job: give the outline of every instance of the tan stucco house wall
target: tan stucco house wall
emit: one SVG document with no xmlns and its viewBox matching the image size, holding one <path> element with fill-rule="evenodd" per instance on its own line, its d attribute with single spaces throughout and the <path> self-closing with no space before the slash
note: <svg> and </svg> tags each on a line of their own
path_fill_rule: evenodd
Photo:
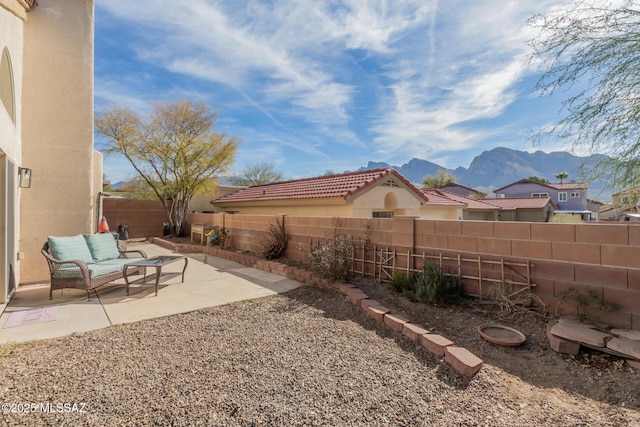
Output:
<svg viewBox="0 0 640 427">
<path fill-rule="evenodd" d="M 16 251 L 21 259 L 15 273 L 18 283 L 47 282 L 49 277 L 46 264 L 40 254 L 40 249 L 48 235 L 70 235 L 95 231 L 95 206 L 102 176 L 101 156 L 93 149 L 93 73 L 94 41 L 94 0 L 43 0 L 31 8 L 24 0 L 0 0 L 0 52 L 6 47 L 11 57 L 16 118 L 14 127 L 6 127 L 8 113 L 0 106 L 0 155 L 5 170 L 12 168 L 11 174 L 17 174 L 18 167 L 31 168 L 33 177 L 30 188 L 16 189 L 17 183 L 11 182 L 12 188 L 6 189 L 9 180 L 5 174 L 5 194 L 0 195 L 4 217 L 13 216 Z M 6 298 L 7 277 L 3 275 L 0 279 L 0 298 Z M 7 198 L 14 189 L 17 193 L 14 208 L 9 212 Z M 5 247 L 9 239 L 5 238 L 0 247 Z"/>
<path fill-rule="evenodd" d="M 15 289 L 15 285 L 19 279 L 18 245 L 20 220 L 19 198 L 22 191 L 17 188 L 17 170 L 22 161 L 22 127 L 21 123 L 22 109 L 23 38 L 25 19 L 27 11 L 24 5 L 15 0 L 0 0 L 0 305 L 7 302 L 8 294 Z"/>
<path fill-rule="evenodd" d="M 251 202 L 238 202 L 218 205 L 219 211 L 224 212 L 237 213 L 255 215 L 269 215 L 286 214 L 294 216 L 324 216 L 351 217 L 353 209 L 351 204 L 346 204 L 344 200 L 340 198 L 328 198 L 326 199 L 286 200 Z"/>
</svg>

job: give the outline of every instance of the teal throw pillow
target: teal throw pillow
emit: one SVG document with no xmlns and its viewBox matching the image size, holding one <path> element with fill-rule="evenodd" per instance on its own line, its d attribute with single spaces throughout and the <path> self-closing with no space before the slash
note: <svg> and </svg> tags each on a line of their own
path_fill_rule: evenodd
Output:
<svg viewBox="0 0 640 427">
<path fill-rule="evenodd" d="M 114 236 L 110 233 L 85 234 L 84 237 L 94 261 L 99 262 L 112 259 L 119 258 L 120 254 Z"/>
<path fill-rule="evenodd" d="M 49 236 L 48 239 L 50 253 L 56 260 L 80 260 L 86 263 L 93 263 L 93 257 L 82 234 L 77 236 L 63 237 Z"/>
</svg>

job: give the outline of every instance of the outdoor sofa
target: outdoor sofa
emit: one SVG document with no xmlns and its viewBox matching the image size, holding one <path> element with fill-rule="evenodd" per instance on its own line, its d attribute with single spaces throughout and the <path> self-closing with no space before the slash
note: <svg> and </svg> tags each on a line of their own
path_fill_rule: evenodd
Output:
<svg viewBox="0 0 640 427">
<path fill-rule="evenodd" d="M 90 300 L 90 290 L 123 277 L 124 264 L 148 258 L 142 250 L 120 251 L 112 233 L 97 233 L 63 237 L 49 236 L 41 251 L 48 263 L 51 278 L 50 295 L 51 300 L 53 290 L 67 288 L 85 289 Z M 137 274 L 144 274 L 144 266 L 137 269 L 128 269 L 128 275 Z"/>
</svg>

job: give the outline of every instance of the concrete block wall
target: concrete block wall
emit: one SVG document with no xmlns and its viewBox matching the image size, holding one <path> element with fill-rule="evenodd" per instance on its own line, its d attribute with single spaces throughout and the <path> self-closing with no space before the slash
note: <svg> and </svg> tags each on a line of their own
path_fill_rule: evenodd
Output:
<svg viewBox="0 0 640 427">
<path fill-rule="evenodd" d="M 548 310 L 567 315 L 582 313 L 620 328 L 640 329 L 640 225 L 603 223 L 567 224 L 473 221 L 427 220 L 399 217 L 387 219 L 310 217 L 285 216 L 285 222 L 291 238 L 286 256 L 295 260 L 307 260 L 309 242 L 334 236 L 335 230 L 369 242 L 369 247 L 388 248 L 404 254 L 408 251 L 416 254 L 458 256 L 470 259 L 480 257 L 485 260 L 516 262 L 532 261 L 531 275 L 534 292 L 547 304 Z M 231 244 L 238 249 L 255 251 L 255 241 L 259 242 L 265 230 L 264 224 L 276 219 L 272 216 L 259 217 L 248 215 L 224 215 L 228 227 L 237 238 Z M 593 294 L 598 297 L 585 306 L 579 306 L 575 298 L 562 299 L 563 295 L 570 293 L 570 288 L 584 295 Z M 499 278 L 502 271 L 497 263 L 483 272 L 484 277 Z M 466 292 L 474 294 L 479 291 L 477 284 L 470 281 L 464 285 Z M 601 301 L 618 306 L 613 312 L 608 306 L 601 307 Z M 397 267 L 403 267 L 403 256 L 397 256 Z M 516 279 L 519 272 L 513 271 L 506 277 Z M 420 268 L 420 261 L 415 259 L 413 267 Z M 445 262 L 445 266 L 451 269 L 455 263 Z M 463 269 L 462 274 L 475 274 L 470 270 Z M 372 249 L 366 252 L 372 259 Z M 483 286 L 484 291 L 491 286 Z"/>
<path fill-rule="evenodd" d="M 103 201 L 103 214 L 107 220 L 111 231 L 117 231 L 120 224 L 125 224 L 129 226 L 128 231 L 130 238 L 140 238 L 156 236 L 161 236 L 163 233 L 163 223 L 166 222 L 166 214 L 161 202 L 158 200 L 145 200 L 117 199 L 105 198 Z"/>
</svg>

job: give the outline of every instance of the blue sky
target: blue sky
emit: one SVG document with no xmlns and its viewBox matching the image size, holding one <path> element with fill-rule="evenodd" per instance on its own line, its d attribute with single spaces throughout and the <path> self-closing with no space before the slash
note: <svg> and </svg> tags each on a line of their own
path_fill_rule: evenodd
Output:
<svg viewBox="0 0 640 427">
<path fill-rule="evenodd" d="M 479 1 L 459 0 L 371 0 L 273 0 L 225 0 L 112 0 L 95 2 L 95 109 L 99 111 L 110 103 L 127 106 L 145 115 L 153 101 L 186 99 L 204 100 L 221 113 L 215 129 L 241 138 L 234 170 L 260 162 L 270 162 L 289 179 L 357 169 L 371 160 L 400 166 L 416 156 L 451 168 L 468 166 L 474 156 L 498 146 L 530 151 L 564 149 L 563 144 L 534 146 L 528 141 L 531 130 L 556 120 L 561 98 L 539 98 L 533 92 L 538 70 L 524 61 L 529 52 L 527 41 L 536 34 L 526 24 L 530 16 L 568 3 L 556 0 Z M 110 156 L 103 161 L 106 178 L 114 182 L 135 176 L 135 170 L 122 158 Z"/>
</svg>

